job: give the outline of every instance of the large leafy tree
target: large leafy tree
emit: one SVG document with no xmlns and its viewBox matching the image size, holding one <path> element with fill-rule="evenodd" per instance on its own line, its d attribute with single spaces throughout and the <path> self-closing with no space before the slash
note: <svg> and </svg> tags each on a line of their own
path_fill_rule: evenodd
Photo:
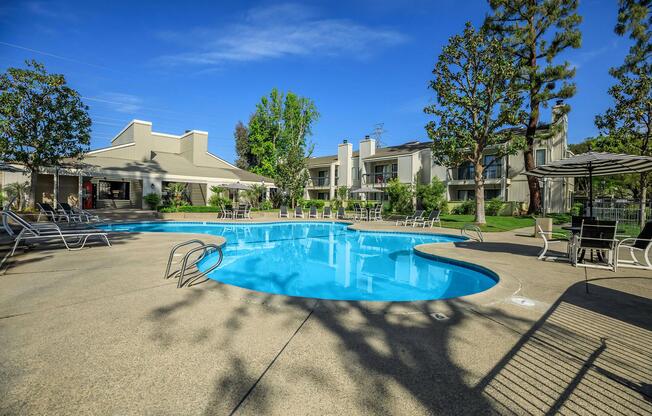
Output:
<svg viewBox="0 0 652 416">
<path fill-rule="evenodd" d="M 462 34 L 451 37 L 439 57 L 433 71 L 435 78 L 429 85 L 436 95 L 436 103 L 423 109 L 426 113 L 435 115 L 437 120 L 429 122 L 426 127 L 427 133 L 433 141 L 433 156 L 436 162 L 445 166 L 454 167 L 466 162 L 474 166 L 476 205 L 475 222 L 481 224 L 486 224 L 484 209 L 484 184 L 485 154 L 490 153 L 496 156 L 495 160 L 507 154 L 514 154 L 522 144 L 517 138 L 512 136 L 512 129 L 505 129 L 521 122 L 525 115 L 521 109 L 522 97 L 514 79 L 517 74 L 509 53 L 497 39 L 489 37 L 485 27 L 477 31 L 468 22 Z"/>
<path fill-rule="evenodd" d="M 251 152 L 249 141 L 249 131 L 246 125 L 241 120 L 235 125 L 234 135 L 237 157 L 236 166 L 242 169 L 249 170 L 255 163 L 254 155 Z"/>
<path fill-rule="evenodd" d="M 582 18 L 577 14 L 578 0 L 488 0 L 494 14 L 487 17 L 486 24 L 504 43 L 512 52 L 519 71 L 520 86 L 526 98 L 525 105 L 528 115 L 526 126 L 526 146 L 524 150 L 524 164 L 527 172 L 535 168 L 534 151 L 535 138 L 539 140 L 556 134 L 561 126 L 556 125 L 545 135 L 537 134 L 542 106 L 547 106 L 550 101 L 571 98 L 575 92 L 575 85 L 571 81 L 576 71 L 566 62 L 559 62 L 558 55 L 568 48 L 579 48 L 581 43 L 581 34 L 578 28 Z M 530 195 L 529 213 L 539 213 L 542 207 L 541 192 L 537 178 L 528 176 L 528 183 Z M 558 108 L 562 114 L 569 111 L 568 105 Z"/>
<path fill-rule="evenodd" d="M 312 147 L 306 139 L 312 134 L 312 126 L 318 118 L 319 114 L 313 101 L 290 92 L 283 94 L 274 88 L 268 96 L 263 97 L 249 123 L 249 141 L 250 151 L 253 156 L 255 164 L 249 170 L 273 178 L 277 187 L 293 206 L 302 196 L 308 179 L 308 173 L 306 167 L 306 161 L 312 152 Z"/>
<path fill-rule="evenodd" d="M 30 205 L 34 205 L 37 176 L 43 167 L 59 165 L 64 158 L 79 157 L 88 147 L 90 142 L 91 120 L 78 92 L 68 86 L 63 75 L 48 73 L 43 65 L 35 61 L 26 61 L 26 68 L 10 68 L 0 76 L 0 152 L 3 160 L 22 164 L 31 172 Z"/>
<path fill-rule="evenodd" d="M 595 122 L 602 135 L 595 141 L 596 147 L 605 150 L 652 157 L 652 62 L 650 58 L 652 32 L 649 30 L 652 25 L 650 7 L 651 2 L 647 0 L 621 0 L 616 28 L 616 32 L 622 35 L 628 34 L 634 41 L 622 66 L 609 70 L 617 82 L 608 91 L 613 99 L 613 106 L 603 114 L 597 116 Z M 639 178 L 640 221 L 642 227 L 645 222 L 645 208 L 650 174 L 641 174 Z"/>
</svg>

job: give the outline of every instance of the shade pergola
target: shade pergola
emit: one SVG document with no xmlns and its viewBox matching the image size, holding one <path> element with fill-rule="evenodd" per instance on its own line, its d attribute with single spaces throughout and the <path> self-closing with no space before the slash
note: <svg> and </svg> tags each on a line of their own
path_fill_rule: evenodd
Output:
<svg viewBox="0 0 652 416">
<path fill-rule="evenodd" d="M 577 155 L 540 166 L 524 174 L 536 177 L 589 177 L 589 205 L 590 215 L 593 216 L 593 185 L 592 180 L 593 176 L 607 176 L 619 174 L 630 174 L 634 173 L 638 174 L 652 171 L 652 157 L 589 151 L 589 152 Z"/>
</svg>

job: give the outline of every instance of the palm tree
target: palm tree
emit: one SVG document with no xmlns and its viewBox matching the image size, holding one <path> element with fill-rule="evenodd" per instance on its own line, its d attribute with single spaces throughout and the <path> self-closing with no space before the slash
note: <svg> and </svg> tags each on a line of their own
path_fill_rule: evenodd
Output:
<svg viewBox="0 0 652 416">
<path fill-rule="evenodd" d="M 165 188 L 171 198 L 172 205 L 177 207 L 185 204 L 185 200 L 186 192 L 186 183 L 171 183 Z"/>
<path fill-rule="evenodd" d="M 9 198 L 16 198 L 16 202 L 17 210 L 20 211 L 24 208 L 24 206 L 27 201 L 27 196 L 30 192 L 30 185 L 28 181 L 24 182 L 17 182 L 11 183 L 5 186 L 3 190 Z"/>
</svg>

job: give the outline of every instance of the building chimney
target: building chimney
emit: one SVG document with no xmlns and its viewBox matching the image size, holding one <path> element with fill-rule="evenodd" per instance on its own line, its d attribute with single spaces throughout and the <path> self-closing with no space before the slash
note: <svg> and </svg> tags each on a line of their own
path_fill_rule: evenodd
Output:
<svg viewBox="0 0 652 416">
<path fill-rule="evenodd" d="M 347 138 L 346 140 L 345 138 L 343 141 L 343 144 L 347 144 L 348 142 Z"/>
</svg>

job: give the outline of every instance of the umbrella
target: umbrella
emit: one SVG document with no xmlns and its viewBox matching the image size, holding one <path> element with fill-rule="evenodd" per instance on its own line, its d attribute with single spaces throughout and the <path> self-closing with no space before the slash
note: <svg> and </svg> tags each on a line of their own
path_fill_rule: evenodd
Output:
<svg viewBox="0 0 652 416">
<path fill-rule="evenodd" d="M 235 196 L 238 195 L 240 190 L 245 190 L 250 189 L 250 187 L 239 182 L 234 182 L 236 183 L 231 183 L 219 185 L 218 186 L 222 188 L 236 191 L 234 197 L 234 204 L 235 202 Z"/>
<path fill-rule="evenodd" d="M 589 151 L 589 152 L 577 155 L 540 166 L 528 172 L 525 172 L 526 175 L 537 177 L 583 177 L 588 176 L 590 185 L 589 198 L 589 203 L 590 215 L 593 216 L 593 185 L 592 180 L 593 176 L 605 176 L 618 174 L 641 173 L 652 171 L 652 157 Z"/>
<path fill-rule="evenodd" d="M 370 187 L 365 186 L 358 188 L 351 191 L 351 194 L 362 194 L 362 193 L 366 194 L 367 198 L 368 201 L 369 199 L 369 194 L 372 193 L 383 193 L 383 191 L 379 189 L 371 187 Z"/>
</svg>

